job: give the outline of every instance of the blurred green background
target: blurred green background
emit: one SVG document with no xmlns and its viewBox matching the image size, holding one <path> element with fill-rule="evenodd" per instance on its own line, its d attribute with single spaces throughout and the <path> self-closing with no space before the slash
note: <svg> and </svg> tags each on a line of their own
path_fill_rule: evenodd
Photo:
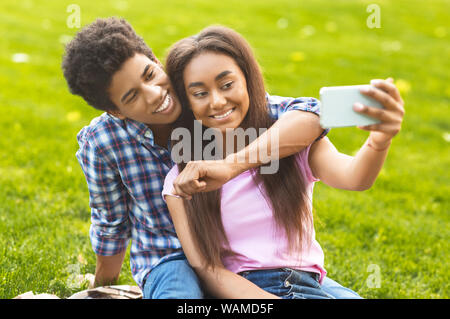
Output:
<svg viewBox="0 0 450 319">
<path fill-rule="evenodd" d="M 318 182 L 314 195 L 314 208 L 317 237 L 325 252 L 325 265 L 330 277 L 367 298 L 449 298 L 449 219 L 450 67 L 449 23 L 450 1 L 387 0 L 367 1 L 234 0 L 222 1 L 179 0 L 45 1 L 1 1 L 0 9 L 0 298 L 11 298 L 28 291 L 53 293 L 63 298 L 87 287 L 73 281 L 75 275 L 95 272 L 95 261 L 88 235 L 90 216 L 87 189 L 83 174 L 75 158 L 77 132 L 100 113 L 69 93 L 60 68 L 64 46 L 79 29 L 71 27 L 69 4 L 76 4 L 80 7 L 81 27 L 98 17 L 119 16 L 127 19 L 162 61 L 170 45 L 181 38 L 196 33 L 209 24 L 225 24 L 239 31 L 251 44 L 263 69 L 268 92 L 276 95 L 317 97 L 321 86 L 364 84 L 375 78 L 393 77 L 404 98 L 406 113 L 402 130 L 394 140 L 386 164 L 373 188 L 364 192 L 339 191 Z M 339 150 L 354 155 L 369 133 L 354 128 L 332 129 L 329 136 Z M 370 28 L 367 22 L 373 12 L 366 12 L 371 3 L 380 7 L 380 28 Z M 133 284 L 127 255 L 118 284 Z"/>
</svg>

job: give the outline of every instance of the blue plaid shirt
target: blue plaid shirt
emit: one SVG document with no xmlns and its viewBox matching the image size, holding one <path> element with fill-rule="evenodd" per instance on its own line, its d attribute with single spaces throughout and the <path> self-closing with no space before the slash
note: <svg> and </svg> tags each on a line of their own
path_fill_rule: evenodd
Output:
<svg viewBox="0 0 450 319">
<path fill-rule="evenodd" d="M 171 256 L 182 253 L 181 245 L 178 239 L 167 207 L 161 196 L 165 177 L 174 164 L 171 159 L 170 151 L 155 144 L 153 133 L 145 124 L 130 119 L 122 120 L 104 113 L 81 130 L 77 136 L 79 147 L 76 155 L 85 175 L 89 191 L 91 214 L 90 239 L 95 254 L 106 256 L 118 254 L 127 248 L 130 238 L 131 240 L 130 261 L 133 277 L 142 289 L 146 278 L 152 268 Z M 268 106 L 274 119 L 278 119 L 284 113 L 291 110 L 300 110 L 313 112 L 319 115 L 320 103 L 316 98 L 287 98 L 267 95 Z M 325 130 L 319 139 L 329 131 Z"/>
</svg>

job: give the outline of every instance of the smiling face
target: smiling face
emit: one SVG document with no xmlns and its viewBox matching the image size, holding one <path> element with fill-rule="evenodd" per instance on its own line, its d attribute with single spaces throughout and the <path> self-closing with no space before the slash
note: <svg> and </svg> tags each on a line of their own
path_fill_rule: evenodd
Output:
<svg viewBox="0 0 450 319">
<path fill-rule="evenodd" d="M 110 111 L 110 113 L 122 119 L 129 118 L 149 125 L 154 124 L 171 124 L 178 118 L 181 113 L 181 107 L 176 96 L 172 90 L 169 79 L 159 63 L 150 60 L 147 56 L 137 53 L 133 57 L 126 60 L 120 69 L 114 74 L 108 91 L 111 99 L 118 109 L 117 111 Z"/>
<path fill-rule="evenodd" d="M 239 67 L 233 59 L 227 55 L 218 53 L 206 52 L 198 55 L 191 60 L 187 65 L 183 73 L 184 84 L 187 96 L 193 113 L 196 119 L 201 120 L 203 125 L 207 127 L 216 128 L 225 133 L 226 128 L 238 128 L 248 112 L 249 106 L 249 98 L 245 76 Z"/>
</svg>

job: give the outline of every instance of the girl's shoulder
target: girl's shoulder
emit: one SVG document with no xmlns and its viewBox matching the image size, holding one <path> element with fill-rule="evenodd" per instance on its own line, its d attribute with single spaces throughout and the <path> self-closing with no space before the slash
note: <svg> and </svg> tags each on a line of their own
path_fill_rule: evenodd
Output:
<svg viewBox="0 0 450 319">
<path fill-rule="evenodd" d="M 165 195 L 172 195 L 173 189 L 173 183 L 176 178 L 179 174 L 178 166 L 177 164 L 173 164 L 175 165 L 170 169 L 165 178 L 163 187 L 162 194 L 163 200 Z"/>
<path fill-rule="evenodd" d="M 172 168 L 170 169 L 165 178 L 166 181 L 171 180 L 173 183 L 173 181 L 179 174 L 178 164 L 174 164 Z"/>
</svg>

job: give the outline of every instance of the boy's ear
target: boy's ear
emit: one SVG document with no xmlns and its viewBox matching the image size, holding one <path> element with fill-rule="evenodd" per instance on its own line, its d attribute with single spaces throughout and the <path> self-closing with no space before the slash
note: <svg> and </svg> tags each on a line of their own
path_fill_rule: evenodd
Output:
<svg viewBox="0 0 450 319">
<path fill-rule="evenodd" d="M 127 118 L 121 114 L 119 110 L 109 110 L 111 111 L 106 111 L 107 113 L 116 117 L 120 119 L 120 120 L 124 120 Z"/>
<path fill-rule="evenodd" d="M 164 70 L 164 66 L 162 64 L 158 59 L 157 57 L 153 55 L 153 62 L 155 62 L 160 68 Z"/>
</svg>

